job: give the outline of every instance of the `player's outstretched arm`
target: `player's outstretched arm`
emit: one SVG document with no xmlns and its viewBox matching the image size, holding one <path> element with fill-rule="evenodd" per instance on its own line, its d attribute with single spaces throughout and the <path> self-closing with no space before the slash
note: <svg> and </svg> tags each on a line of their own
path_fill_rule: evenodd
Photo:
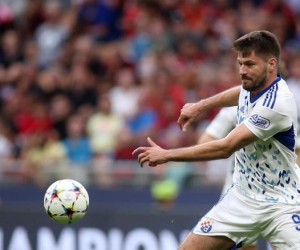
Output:
<svg viewBox="0 0 300 250">
<path fill-rule="evenodd" d="M 204 161 L 227 158 L 231 155 L 237 150 L 244 147 L 249 144 L 257 140 L 257 138 L 243 123 L 230 132 L 225 138 L 218 140 L 213 141 L 190 147 L 171 149 L 166 150 L 162 148 L 155 143 L 149 138 L 146 138 L 150 146 L 140 147 L 134 150 L 132 154 L 138 154 L 138 158 L 139 164 L 143 167 L 144 164 L 148 163 L 149 166 L 154 167 L 161 164 L 171 161 Z"/>
<path fill-rule="evenodd" d="M 179 115 L 178 121 L 179 127 L 184 131 L 189 128 L 190 125 L 196 121 L 201 113 L 216 107 L 224 107 L 235 106 L 238 104 L 238 100 L 241 86 L 236 86 L 225 91 L 208 98 L 195 103 L 189 103 L 185 104 L 181 110 L 180 117 Z"/>
</svg>

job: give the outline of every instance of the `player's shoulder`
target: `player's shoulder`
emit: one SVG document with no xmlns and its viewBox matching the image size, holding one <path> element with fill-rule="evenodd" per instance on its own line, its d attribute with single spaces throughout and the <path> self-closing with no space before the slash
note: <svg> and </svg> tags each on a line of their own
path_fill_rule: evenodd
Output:
<svg viewBox="0 0 300 250">
<path fill-rule="evenodd" d="M 294 97 L 287 84 L 285 80 L 281 78 L 277 80 L 279 81 L 274 82 L 264 93 L 261 97 L 259 101 L 261 105 L 267 108 L 272 109 L 276 109 L 289 108 L 287 104 L 292 104 Z"/>
<path fill-rule="evenodd" d="M 292 93 L 287 83 L 284 79 L 281 78 L 280 81 L 277 82 L 278 89 L 280 94 L 288 95 L 292 95 Z"/>
</svg>

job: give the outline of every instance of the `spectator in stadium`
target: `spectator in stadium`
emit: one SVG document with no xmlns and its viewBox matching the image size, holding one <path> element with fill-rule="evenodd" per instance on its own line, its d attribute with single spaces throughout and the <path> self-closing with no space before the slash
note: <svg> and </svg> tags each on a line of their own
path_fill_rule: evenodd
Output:
<svg viewBox="0 0 300 250">
<path fill-rule="evenodd" d="M 114 86 L 110 89 L 109 94 L 112 106 L 112 111 L 117 115 L 122 117 L 126 120 L 130 120 L 137 111 L 138 107 L 139 91 L 139 87 L 137 86 L 137 82 L 133 70 L 129 68 L 121 68 L 117 73 L 115 77 L 115 82 Z"/>
<path fill-rule="evenodd" d="M 90 165 L 92 161 L 92 152 L 89 138 L 86 136 L 84 119 L 80 115 L 77 114 L 70 116 L 66 124 L 67 128 L 67 136 L 62 142 L 65 148 L 67 159 L 70 165 L 70 176 L 75 179 L 82 183 L 87 183 L 88 179 L 88 172 Z"/>
<path fill-rule="evenodd" d="M 85 133 L 84 120 L 80 115 L 76 114 L 71 116 L 70 116 L 68 120 L 66 125 L 67 127 L 67 136 L 68 137 L 63 140 L 63 144 L 65 147 L 68 158 L 72 164 L 73 165 L 81 165 L 82 167 L 86 166 L 91 163 L 92 157 L 92 151 L 91 151 L 89 139 L 86 137 Z"/>
<path fill-rule="evenodd" d="M 24 162 L 24 171 L 27 178 L 27 182 L 31 182 L 42 186 L 58 178 L 67 178 L 68 174 L 68 167 L 65 163 L 66 157 L 66 152 L 64 147 L 59 138 L 57 131 L 52 130 L 46 133 L 37 133 L 33 134 L 27 138 L 26 144 L 23 148 L 21 155 Z"/>
<path fill-rule="evenodd" d="M 82 33 L 87 33 L 91 35 L 96 42 L 103 43 L 111 42 L 120 38 L 122 33 L 118 24 L 122 13 L 122 1 L 108 0 L 109 1 L 95 0 L 83 0 L 79 7 L 77 19 L 78 19 L 78 24 Z"/>
<path fill-rule="evenodd" d="M 55 94 L 50 100 L 49 110 L 50 116 L 53 122 L 53 126 L 58 133 L 60 138 L 60 139 L 64 140 L 67 136 L 67 122 L 72 113 L 73 109 L 72 108 L 72 104 L 70 98 L 63 94 Z"/>
<path fill-rule="evenodd" d="M 107 93 L 105 93 L 99 97 L 97 109 L 95 113 L 90 116 L 86 124 L 87 134 L 90 140 L 91 144 L 91 148 L 94 155 L 98 157 L 103 157 L 114 158 L 115 150 L 118 144 L 119 137 L 125 127 L 125 123 L 123 119 L 117 115 L 112 112 L 111 102 Z"/>
<path fill-rule="evenodd" d="M 13 159 L 14 157 L 14 149 L 15 151 L 14 141 L 15 139 L 12 127 L 11 128 L 11 124 L 8 123 L 4 117 L 0 117 L 0 154 L 1 160 Z"/>
<path fill-rule="evenodd" d="M 61 3 L 56 0 L 54 1 L 50 1 L 45 3 L 45 18 L 44 22 L 39 25 L 36 31 L 35 36 L 36 41 L 39 51 L 39 56 L 38 61 L 40 69 L 46 68 L 52 65 L 57 59 L 62 51 L 63 46 L 69 37 L 74 25 L 74 20 L 70 19 L 66 20 L 62 20 L 67 16 L 63 14 Z"/>
</svg>

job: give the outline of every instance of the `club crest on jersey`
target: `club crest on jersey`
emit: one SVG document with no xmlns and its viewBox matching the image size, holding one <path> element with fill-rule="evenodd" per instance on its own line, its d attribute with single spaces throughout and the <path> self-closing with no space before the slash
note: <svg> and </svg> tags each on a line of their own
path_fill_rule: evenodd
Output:
<svg viewBox="0 0 300 250">
<path fill-rule="evenodd" d="M 206 219 L 200 222 L 200 228 L 202 232 L 207 233 L 211 231 L 212 227 L 212 221 L 210 219 Z"/>
<path fill-rule="evenodd" d="M 271 122 L 267 119 L 263 117 L 256 114 L 254 115 L 253 115 L 249 118 L 249 122 L 258 127 L 265 129 L 269 127 L 270 123 Z"/>
</svg>

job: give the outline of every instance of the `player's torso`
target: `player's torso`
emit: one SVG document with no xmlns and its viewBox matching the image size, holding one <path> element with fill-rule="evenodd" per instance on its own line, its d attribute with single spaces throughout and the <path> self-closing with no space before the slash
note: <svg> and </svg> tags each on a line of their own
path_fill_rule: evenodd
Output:
<svg viewBox="0 0 300 250">
<path fill-rule="evenodd" d="M 249 92 L 242 90 L 240 95 L 237 119 L 238 125 L 244 122 L 250 126 L 254 127 L 254 131 L 259 131 L 259 137 L 264 137 L 236 152 L 236 164 L 235 168 L 234 181 L 239 190 L 248 196 L 258 200 L 274 202 L 291 203 L 300 203 L 300 170 L 295 165 L 295 156 L 294 152 L 296 128 L 297 124 L 297 115 L 296 106 L 290 92 L 287 87 L 284 81 L 280 80 L 268 89 L 260 94 L 255 98 L 251 98 Z M 275 126 L 272 132 L 275 114 L 286 114 L 285 119 L 291 124 L 290 128 L 286 124 L 286 128 L 279 132 L 273 132 L 279 128 Z"/>
</svg>

